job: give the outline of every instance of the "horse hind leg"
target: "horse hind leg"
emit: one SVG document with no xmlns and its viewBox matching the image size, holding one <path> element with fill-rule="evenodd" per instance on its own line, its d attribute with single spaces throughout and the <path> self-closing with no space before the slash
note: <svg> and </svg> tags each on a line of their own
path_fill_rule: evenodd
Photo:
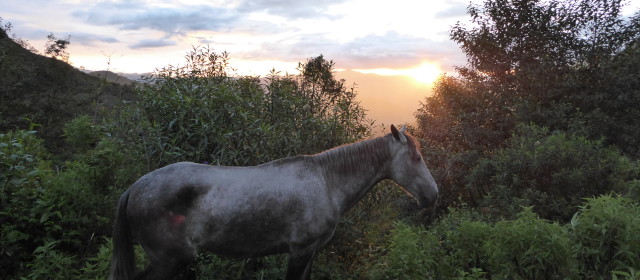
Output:
<svg viewBox="0 0 640 280">
<path fill-rule="evenodd" d="M 287 271 L 286 280 L 308 280 L 310 276 L 315 251 L 301 255 L 295 254 L 290 254 L 288 264 Z"/>
</svg>

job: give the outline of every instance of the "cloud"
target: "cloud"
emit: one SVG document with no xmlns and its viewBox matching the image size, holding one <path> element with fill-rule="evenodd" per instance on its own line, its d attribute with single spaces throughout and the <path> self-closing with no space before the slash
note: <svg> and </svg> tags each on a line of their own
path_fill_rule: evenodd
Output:
<svg viewBox="0 0 640 280">
<path fill-rule="evenodd" d="M 436 18 L 441 19 L 459 18 L 467 16 L 467 6 L 461 5 L 462 4 L 458 4 L 456 5 L 452 5 L 447 8 L 436 13 L 435 16 Z"/>
<path fill-rule="evenodd" d="M 264 12 L 273 15 L 283 17 L 289 19 L 299 19 L 324 17 L 331 18 L 335 17 L 328 13 L 328 7 L 333 4 L 337 4 L 345 2 L 345 0 L 244 0 L 238 7 L 238 11 L 243 13 L 250 12 Z"/>
<path fill-rule="evenodd" d="M 74 16 L 82 19 L 89 23 L 97 25 L 112 25 L 116 26 L 121 30 L 134 30 L 147 29 L 160 31 L 170 34 L 184 34 L 190 31 L 210 30 L 227 31 L 238 21 L 238 14 L 231 9 L 206 5 L 191 5 L 167 7 L 159 6 L 148 6 L 138 2 L 132 1 L 130 2 L 100 2 L 86 9 L 73 12 Z"/>
<path fill-rule="evenodd" d="M 256 57 L 289 61 L 303 61 L 308 58 L 323 54 L 326 58 L 331 59 L 339 63 L 338 67 L 353 69 L 357 68 L 362 69 L 378 68 L 382 67 L 391 68 L 410 68 L 418 65 L 425 60 L 439 63 L 443 65 L 460 65 L 464 63 L 464 57 L 461 57 L 458 47 L 452 41 L 436 41 L 425 38 L 403 35 L 396 32 L 388 32 L 380 35 L 372 34 L 351 40 L 345 43 L 338 43 L 329 39 L 327 34 L 322 33 L 301 35 L 294 39 L 288 38 L 291 42 L 278 42 L 264 43 L 257 50 L 239 55 L 251 57 Z"/>
<path fill-rule="evenodd" d="M 465 61 L 458 48 L 445 33 L 428 32 L 428 29 L 413 28 L 409 21 L 396 21 L 374 18 L 379 13 L 385 14 L 387 6 L 379 6 L 377 12 L 354 22 L 358 15 L 357 6 L 340 6 L 345 0 L 241 0 L 215 4 L 181 5 L 177 4 L 134 1 L 102 1 L 72 13 L 75 17 L 95 25 L 115 27 L 119 30 L 135 30 L 126 44 L 133 49 L 178 46 L 187 39 L 203 44 L 212 44 L 216 48 L 222 47 L 231 52 L 232 57 L 248 60 L 256 59 L 261 60 L 300 61 L 322 54 L 338 63 L 338 67 L 352 69 L 391 68 L 398 69 L 415 67 L 426 60 L 438 63 L 446 67 L 450 65 L 463 65 Z M 444 19 L 430 23 L 448 22 L 450 18 L 467 14 L 463 4 L 448 2 L 436 10 L 430 17 Z M 99 38 L 86 38 L 88 42 L 102 40 L 108 43 L 109 35 Z M 345 11 L 350 13 L 336 13 L 336 6 Z M 375 24 L 366 25 L 372 19 Z M 357 24 L 366 24 L 361 29 Z M 126 41 L 122 36 L 116 38 Z M 148 39 L 150 37 L 163 39 Z"/>
<path fill-rule="evenodd" d="M 338 58 L 348 64 L 350 68 L 362 68 L 367 69 L 385 67 L 383 68 L 399 69 L 416 67 L 424 61 L 434 62 L 444 66 L 464 62 L 463 58 L 458 57 L 459 53 L 457 46 L 449 41 L 434 41 L 424 38 L 402 36 L 392 33 L 380 36 L 372 35 L 352 41 L 348 44 L 341 47 L 341 51 L 337 55 Z"/>
<path fill-rule="evenodd" d="M 92 33 L 80 32 L 74 32 L 70 34 L 72 43 L 77 43 L 81 45 L 92 46 L 101 43 L 117 43 L 121 41 L 113 37 L 109 36 L 105 36 Z"/>
<path fill-rule="evenodd" d="M 136 43 L 129 46 L 129 47 L 133 49 L 152 48 L 156 48 L 169 46 L 173 46 L 177 44 L 175 41 L 164 39 L 145 39 Z"/>
</svg>

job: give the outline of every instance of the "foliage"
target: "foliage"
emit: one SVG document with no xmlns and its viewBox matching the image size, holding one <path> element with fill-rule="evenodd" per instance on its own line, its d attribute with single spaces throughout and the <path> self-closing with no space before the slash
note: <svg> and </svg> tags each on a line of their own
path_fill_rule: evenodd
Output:
<svg viewBox="0 0 640 280">
<path fill-rule="evenodd" d="M 17 266 L 29 258 L 40 240 L 36 239 L 38 233 L 42 232 L 40 222 L 41 217 L 32 215 L 31 209 L 38 204 L 34 203 L 39 191 L 39 185 L 43 183 L 49 175 L 48 163 L 43 160 L 49 155 L 42 145 L 42 141 L 35 136 L 35 131 L 19 131 L 0 134 L 0 182 L 1 186 L 0 199 L 0 243 L 1 247 L 0 256 L 0 277 L 5 278 L 21 268 Z M 30 228 L 31 224 L 37 228 Z"/>
<path fill-rule="evenodd" d="M 268 84 L 263 86 L 258 77 L 229 77 L 226 72 L 228 58 L 226 53 L 218 54 L 207 47 L 195 47 L 187 56 L 187 65 L 178 67 L 169 66 L 157 71 L 149 78 L 149 82 L 139 88 L 140 100 L 118 112 L 111 129 L 118 138 L 134 145 L 145 160 L 149 170 L 177 161 L 207 162 L 225 165 L 253 165 L 277 158 L 320 151 L 327 148 L 364 137 L 369 134 L 369 127 L 364 118 L 364 111 L 355 100 L 355 92 L 345 88 L 342 82 L 336 82 L 332 75 L 333 62 L 324 60 L 321 56 L 300 65 L 302 73 L 299 77 L 270 75 L 267 79 Z"/>
<path fill-rule="evenodd" d="M 595 198 L 589 198 L 576 214 L 571 221 L 570 232 L 576 246 L 580 263 L 581 278 L 608 278 L 615 270 L 622 276 L 620 272 L 635 273 L 640 269 L 640 230 L 640 203 L 621 197 L 607 195 Z"/>
<path fill-rule="evenodd" d="M 573 274 L 573 254 L 570 240 L 565 228 L 555 223 L 550 223 L 545 220 L 537 218 L 531 209 L 525 208 L 518 216 L 517 220 L 497 222 L 494 226 L 492 236 L 484 242 L 483 247 L 488 265 L 488 271 L 494 277 L 505 279 L 563 279 Z"/>
<path fill-rule="evenodd" d="M 99 132 L 100 128 L 89 130 L 85 128 L 94 126 L 84 117 L 80 117 L 67 125 L 65 131 L 70 135 L 83 136 L 69 138 L 78 149 L 70 152 L 75 153 L 76 159 L 65 163 L 63 167 L 57 166 L 53 169 L 43 144 L 34 131 L 18 131 L 0 135 L 0 173 L 2 184 L 2 199 L 0 211 L 1 228 L 0 241 L 2 247 L 0 276 L 10 279 L 12 275 L 21 274 L 28 279 L 59 278 L 68 278 L 79 273 L 76 269 L 82 266 L 79 261 L 95 253 L 99 246 L 99 236 L 107 236 L 111 230 L 111 219 L 114 208 L 113 203 L 123 186 L 118 184 L 131 184 L 131 170 L 121 170 L 116 167 L 125 167 L 123 149 Z"/>
<path fill-rule="evenodd" d="M 59 241 L 47 241 L 44 245 L 37 247 L 34 251 L 34 259 L 31 263 L 27 264 L 28 272 L 26 273 L 26 277 L 22 277 L 22 279 L 31 279 L 35 280 L 44 279 L 73 279 L 76 273 L 76 271 L 70 268 L 76 265 L 76 258 L 70 255 L 60 251 L 55 248 Z"/>
<path fill-rule="evenodd" d="M 502 220 L 494 223 L 489 221 L 479 213 L 462 208 L 453 209 L 427 229 L 398 222 L 389 239 L 389 251 L 367 276 L 374 279 L 636 279 L 638 268 L 638 240 L 637 234 L 638 203 L 625 198 L 605 195 L 587 201 L 570 224 L 564 225 L 538 218 L 529 207 L 522 209 L 514 220 Z"/>
<path fill-rule="evenodd" d="M 472 277 L 487 279 L 606 279 L 624 277 L 631 279 L 638 269 L 638 241 L 637 235 L 638 203 L 626 198 L 605 195 L 585 201 L 569 225 L 563 226 L 537 217 L 529 208 L 525 208 L 512 220 L 503 220 L 493 223 L 487 222 L 487 218 L 474 212 L 455 210 L 441 218 L 427 233 L 439 236 L 440 242 L 433 244 L 440 247 L 440 251 L 429 249 L 444 255 L 437 256 L 439 262 L 436 266 L 437 279 Z M 427 260 L 436 256 L 426 256 Z"/>
<path fill-rule="evenodd" d="M 383 264 L 383 271 L 382 275 L 377 275 L 378 271 L 373 272 L 372 278 L 389 279 L 439 279 L 434 274 L 438 267 L 438 260 L 444 253 L 438 245 L 439 240 L 436 235 L 428 232 L 424 229 L 419 227 L 412 227 L 403 223 L 397 223 L 390 238 L 390 245 L 391 249 L 387 256 L 388 261 Z"/>
<path fill-rule="evenodd" d="M 54 34 L 50 33 L 47 37 L 47 42 L 45 45 L 45 49 L 44 54 L 56 59 L 66 62 L 68 62 L 69 58 L 69 54 L 67 51 L 68 46 L 70 43 L 70 36 L 67 37 L 67 39 L 60 39 L 56 38 Z"/>
<path fill-rule="evenodd" d="M 586 0 L 577 2 L 489 0 L 480 5 L 471 5 L 468 10 L 473 27 L 469 28 L 459 23 L 451 29 L 451 39 L 460 44 L 468 59 L 470 67 L 458 69 L 461 76 L 476 87 L 483 87 L 494 96 L 484 104 L 495 109 L 505 107 L 522 122 L 530 122 L 554 128 L 566 128 L 573 114 L 580 112 L 590 114 L 595 110 L 593 97 L 609 94 L 596 87 L 591 88 L 594 82 L 608 75 L 603 67 L 616 59 L 622 51 L 634 45 L 640 29 L 639 14 L 630 20 L 621 17 L 622 0 L 592 1 Z M 636 77 L 628 81 L 615 80 L 619 86 L 638 82 Z M 612 83 L 607 83 L 606 87 L 616 86 Z M 615 112 L 601 111 L 606 115 Z M 608 137 L 614 135 L 599 133 Z"/>
<path fill-rule="evenodd" d="M 547 129 L 534 126 L 520 126 L 506 148 L 498 151 L 493 156 L 480 160 L 477 166 L 473 168 L 466 178 L 469 192 L 473 192 L 480 206 L 497 216 L 508 216 L 518 211 L 520 207 L 533 205 L 535 212 L 545 218 L 568 221 L 581 203 L 583 197 L 590 197 L 614 191 L 624 193 L 639 175 L 640 169 L 636 163 L 621 155 L 616 149 L 603 146 L 602 141 L 589 140 L 582 136 L 570 135 L 563 132 L 550 133 Z"/>
<path fill-rule="evenodd" d="M 638 64 L 638 36 L 640 28 L 640 12 L 626 19 L 620 13 L 624 2 L 618 0 L 590 1 L 487 0 L 480 4 L 471 4 L 468 8 L 470 24 L 458 23 L 450 30 L 450 38 L 461 46 L 467 57 L 467 67 L 457 67 L 457 76 L 444 76 L 436 82 L 431 96 L 427 96 L 416 113 L 417 127 L 414 133 L 425 143 L 425 153 L 433 155 L 431 165 L 436 180 L 443 190 L 440 209 L 453 205 L 460 199 L 473 204 L 478 193 L 483 191 L 465 188 L 467 174 L 483 159 L 508 145 L 514 129 L 523 124 L 547 127 L 552 131 L 561 131 L 584 136 L 588 139 L 602 139 L 603 146 L 614 145 L 628 157 L 638 158 L 639 107 L 637 90 L 640 79 Z"/>
<path fill-rule="evenodd" d="M 102 244 L 98 248 L 98 250 L 95 255 L 87 257 L 85 260 L 85 263 L 81 269 L 79 269 L 79 274 L 81 275 L 81 279 L 93 280 L 97 280 L 106 279 L 107 275 L 109 275 L 110 264 L 112 253 L 112 244 L 111 239 L 105 237 Z"/>
<path fill-rule="evenodd" d="M 580 120 L 584 130 L 592 137 L 605 137 L 606 143 L 615 145 L 625 153 L 635 158 L 640 157 L 639 141 L 640 137 L 640 110 L 640 67 L 640 38 L 627 45 L 624 49 L 609 60 L 600 62 L 599 67 L 595 69 L 583 69 L 570 78 L 569 82 L 572 91 L 578 93 L 570 98 L 580 107 L 580 114 L 575 118 Z M 640 12 L 637 12 L 635 20 L 640 26 Z M 584 81 L 598 81 L 593 83 Z"/>
<path fill-rule="evenodd" d="M 91 148 L 94 148 L 96 144 L 100 141 L 100 134 L 99 127 L 95 125 L 89 116 L 84 115 L 76 118 L 65 124 L 63 129 L 65 141 L 72 146 L 75 151 L 81 152 L 85 152 Z"/>
</svg>

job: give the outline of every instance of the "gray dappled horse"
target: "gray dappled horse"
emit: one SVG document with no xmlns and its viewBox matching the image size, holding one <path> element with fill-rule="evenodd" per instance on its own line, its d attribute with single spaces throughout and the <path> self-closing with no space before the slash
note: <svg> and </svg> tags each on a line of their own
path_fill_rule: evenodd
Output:
<svg viewBox="0 0 640 280">
<path fill-rule="evenodd" d="M 423 159 L 414 139 L 404 132 L 405 128 L 398 130 L 392 125 L 390 134 L 376 138 L 338 147 L 313 155 L 284 158 L 256 166 L 242 167 L 212 166 L 186 162 L 172 164 L 144 175 L 122 194 L 118 203 L 113 238 L 113 254 L 110 279 L 134 279 L 134 263 L 133 242 L 140 242 L 151 263 L 136 279 L 172 279 L 194 260 L 200 248 L 222 256 L 248 258 L 288 252 L 289 258 L 286 279 L 309 279 L 314 252 L 330 240 L 341 217 L 377 183 L 384 179 L 391 179 L 400 185 L 424 207 L 435 205 L 438 195 L 438 188 Z"/>
</svg>

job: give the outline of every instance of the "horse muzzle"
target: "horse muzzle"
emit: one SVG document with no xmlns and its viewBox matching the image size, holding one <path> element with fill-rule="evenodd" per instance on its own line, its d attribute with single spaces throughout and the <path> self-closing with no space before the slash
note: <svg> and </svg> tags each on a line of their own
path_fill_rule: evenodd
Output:
<svg viewBox="0 0 640 280">
<path fill-rule="evenodd" d="M 419 207 L 426 209 L 435 208 L 438 198 L 438 193 L 434 193 L 436 194 L 424 196 L 419 199 L 418 202 Z"/>
</svg>

